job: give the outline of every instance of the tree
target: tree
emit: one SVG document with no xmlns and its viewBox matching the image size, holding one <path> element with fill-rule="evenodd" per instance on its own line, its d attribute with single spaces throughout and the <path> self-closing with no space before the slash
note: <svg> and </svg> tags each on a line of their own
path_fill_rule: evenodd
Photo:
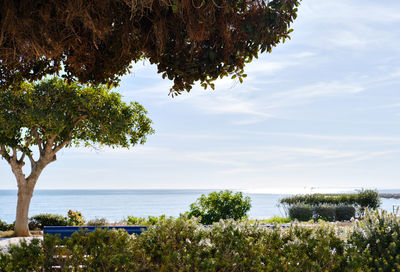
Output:
<svg viewBox="0 0 400 272">
<path fill-rule="evenodd" d="M 190 210 L 188 214 L 189 217 L 199 217 L 201 223 L 209 225 L 222 219 L 230 219 L 239 220 L 245 217 L 247 213 L 251 207 L 251 201 L 248 196 L 244 197 L 242 193 L 240 192 L 233 194 L 232 191 L 226 190 L 225 191 L 213 192 L 206 196 L 204 194 L 193 203 L 190 206 Z"/>
<path fill-rule="evenodd" d="M 18 197 L 15 226 L 15 235 L 20 236 L 29 236 L 28 221 L 29 206 L 36 183 L 42 171 L 47 165 L 56 160 L 56 153 L 65 147 L 70 147 L 81 144 L 88 146 L 99 144 L 107 146 L 128 148 L 137 144 L 143 144 L 146 140 L 146 135 L 153 133 L 151 126 L 151 121 L 146 115 L 146 111 L 138 102 L 127 104 L 121 101 L 120 95 L 110 91 L 103 86 L 91 87 L 86 87 L 76 84 L 68 84 L 60 79 L 55 78 L 34 84 L 26 83 L 19 84 L 8 91 L 0 91 L 0 155 L 8 162 L 16 178 L 18 187 Z M 24 173 L 25 160 L 30 161 L 30 172 L 27 177 Z M 37 153 L 32 149 L 37 146 Z"/>
<path fill-rule="evenodd" d="M 300 0 L 119 0 L 22 0 L 16 1 L 0 0 L 1 5 L 0 14 L 0 86 L 4 89 L 22 80 L 37 80 L 48 74 L 53 74 L 63 70 L 63 77 L 83 83 L 101 83 L 116 84 L 119 77 L 129 71 L 131 63 L 146 59 L 158 66 L 158 72 L 173 81 L 172 92 L 177 95 L 183 90 L 190 90 L 195 82 L 199 81 L 203 87 L 214 86 L 212 82 L 219 77 L 231 75 L 242 81 L 244 64 L 258 56 L 258 52 L 271 51 L 272 47 L 288 38 L 291 31 L 290 24 L 296 18 L 297 8 Z"/>
</svg>

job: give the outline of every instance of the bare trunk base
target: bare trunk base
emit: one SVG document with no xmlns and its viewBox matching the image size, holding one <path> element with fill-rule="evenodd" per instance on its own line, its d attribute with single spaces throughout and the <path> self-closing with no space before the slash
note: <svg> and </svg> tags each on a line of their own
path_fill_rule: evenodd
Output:
<svg viewBox="0 0 400 272">
<path fill-rule="evenodd" d="M 19 186 L 18 191 L 18 198 L 16 214 L 16 219 L 14 229 L 15 236 L 20 237 L 29 237 L 30 235 L 28 223 L 28 220 L 29 208 L 33 192 L 27 185 L 23 185 L 25 186 Z"/>
</svg>

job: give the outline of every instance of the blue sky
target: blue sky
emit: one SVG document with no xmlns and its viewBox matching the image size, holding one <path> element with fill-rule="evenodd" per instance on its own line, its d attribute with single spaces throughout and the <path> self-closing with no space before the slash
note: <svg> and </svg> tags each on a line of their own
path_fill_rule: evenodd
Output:
<svg viewBox="0 0 400 272">
<path fill-rule="evenodd" d="M 217 82 L 215 91 L 204 90 L 197 86 L 191 92 L 172 98 L 167 94 L 172 82 L 162 79 L 154 67 L 145 62 L 136 65 L 131 74 L 124 77 L 118 90 L 126 101 L 134 100 L 139 102 L 148 110 L 156 131 L 144 146 L 138 146 L 129 150 L 104 148 L 100 150 L 68 149 L 61 151 L 56 162 L 47 167 L 38 181 L 37 188 L 97 188 L 225 188 L 264 192 L 297 192 L 314 187 L 325 189 L 336 188 L 400 188 L 400 172 L 398 168 L 400 158 L 400 30 L 400 1 L 370 1 L 340 0 L 332 1 L 308 0 L 301 3 L 297 20 L 293 24 L 292 39 L 276 47 L 271 54 L 263 54 L 244 69 L 248 76 L 242 85 L 237 80 L 223 79 Z M 17 185 L 5 160 L 0 163 L 0 189 L 14 189 Z"/>
</svg>

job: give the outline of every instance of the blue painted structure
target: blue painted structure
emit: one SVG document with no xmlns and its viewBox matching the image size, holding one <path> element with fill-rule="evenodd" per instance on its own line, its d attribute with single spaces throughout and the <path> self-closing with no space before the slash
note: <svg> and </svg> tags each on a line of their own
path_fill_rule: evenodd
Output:
<svg viewBox="0 0 400 272">
<path fill-rule="evenodd" d="M 142 232 L 147 230 L 147 226 L 45 226 L 44 229 L 44 235 L 49 234 L 55 235 L 59 235 L 61 239 L 62 238 L 69 237 L 75 232 L 80 232 L 78 231 L 82 230 L 86 232 L 92 232 L 96 229 L 114 229 L 118 230 L 119 229 L 123 229 L 130 234 L 141 234 Z"/>
</svg>

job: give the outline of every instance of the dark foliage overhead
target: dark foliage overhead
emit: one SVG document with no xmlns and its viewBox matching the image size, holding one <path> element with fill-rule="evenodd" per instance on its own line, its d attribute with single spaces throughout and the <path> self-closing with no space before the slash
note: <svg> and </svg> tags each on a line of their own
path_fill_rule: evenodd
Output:
<svg viewBox="0 0 400 272">
<path fill-rule="evenodd" d="M 220 76 L 235 75 L 241 80 L 244 64 L 256 57 L 259 51 L 270 51 L 272 47 L 289 36 L 291 23 L 296 16 L 299 0 L 124 0 L 0 0 L 0 79 L 1 87 L 6 88 L 12 83 L 23 79 L 36 80 L 47 74 L 57 73 L 63 68 L 63 76 L 71 80 L 78 80 L 82 83 L 101 83 L 114 84 L 118 82 L 118 77 L 129 71 L 129 65 L 142 59 L 147 59 L 158 66 L 158 71 L 175 83 L 171 90 L 177 93 L 183 90 L 190 90 L 195 81 L 200 81 L 205 86 L 213 86 L 211 81 Z"/>
</svg>

